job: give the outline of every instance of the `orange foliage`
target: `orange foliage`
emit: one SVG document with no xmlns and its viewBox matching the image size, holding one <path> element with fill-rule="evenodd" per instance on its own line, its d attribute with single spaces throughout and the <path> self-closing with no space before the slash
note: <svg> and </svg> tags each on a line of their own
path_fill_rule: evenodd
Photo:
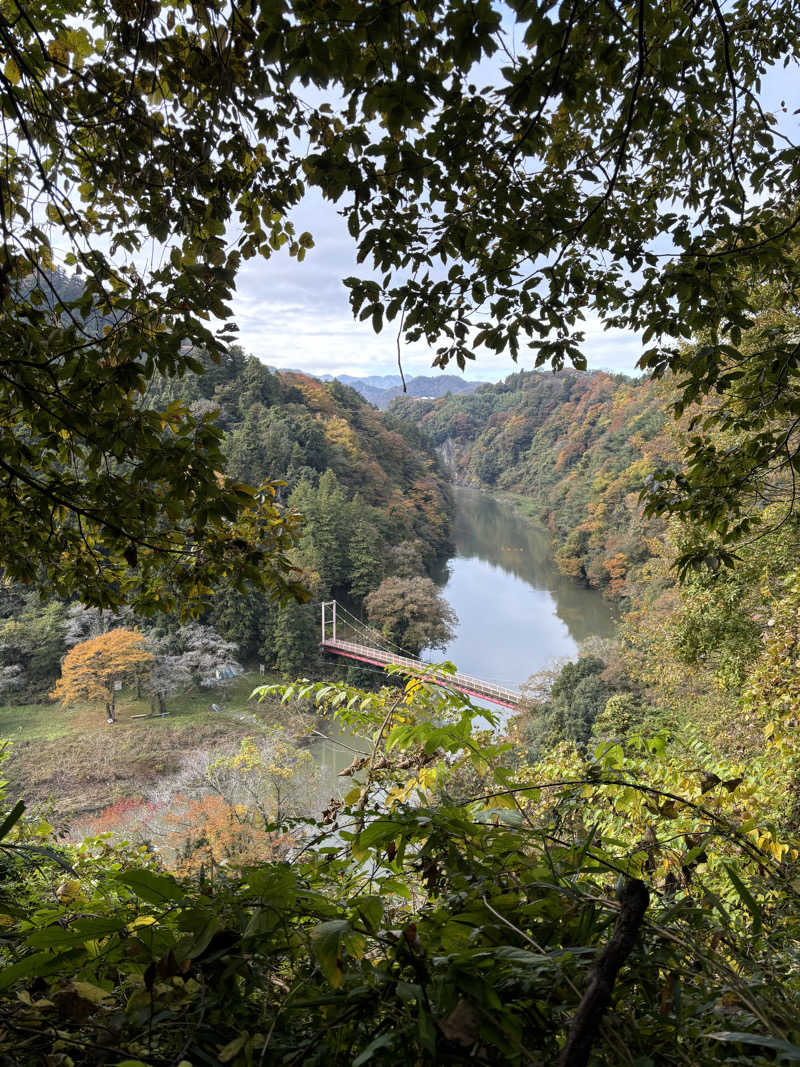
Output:
<svg viewBox="0 0 800 1067">
<path fill-rule="evenodd" d="M 108 832 L 129 834 L 138 830 L 156 813 L 156 805 L 149 803 L 138 797 L 126 797 L 103 809 L 90 819 L 88 823 L 88 830 L 92 835 Z"/>
<path fill-rule="evenodd" d="M 176 850 L 177 868 L 182 874 L 196 874 L 202 870 L 211 875 L 218 866 L 242 867 L 284 858 L 296 839 L 291 834 L 265 830 L 260 817 L 255 811 L 243 805 L 229 803 L 220 796 L 210 795 L 186 802 L 181 813 L 167 816 L 165 822 L 172 827 L 168 837 L 169 845 Z"/>
<path fill-rule="evenodd" d="M 129 682 L 152 661 L 153 655 L 145 648 L 145 638 L 137 632 L 118 628 L 76 645 L 69 651 L 62 665 L 62 675 L 50 695 L 52 699 L 58 700 L 65 706 L 81 701 L 103 703 L 110 721 L 114 721 L 115 701 L 115 682 Z"/>
<path fill-rule="evenodd" d="M 603 564 L 609 576 L 609 592 L 614 596 L 621 595 L 623 588 L 625 579 L 629 566 L 629 562 L 626 556 L 622 553 L 618 553 L 612 557 L 603 561 Z"/>
</svg>

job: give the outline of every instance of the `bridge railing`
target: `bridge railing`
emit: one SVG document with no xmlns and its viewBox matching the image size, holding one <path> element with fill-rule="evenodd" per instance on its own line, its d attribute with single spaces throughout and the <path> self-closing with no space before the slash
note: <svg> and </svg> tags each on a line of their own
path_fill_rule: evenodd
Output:
<svg viewBox="0 0 800 1067">
<path fill-rule="evenodd" d="M 398 655 L 368 646 L 324 636 L 322 643 L 323 647 L 351 653 L 355 656 L 366 657 L 387 665 L 391 664 L 408 667 L 415 671 L 424 670 L 433 666 L 420 660 Z M 495 696 L 515 704 L 519 703 L 521 697 L 520 693 L 503 686 L 460 672 L 453 674 L 439 674 L 429 676 L 434 680 L 439 680 L 444 686 L 450 683 L 455 687 L 464 686 L 482 695 Z"/>
</svg>

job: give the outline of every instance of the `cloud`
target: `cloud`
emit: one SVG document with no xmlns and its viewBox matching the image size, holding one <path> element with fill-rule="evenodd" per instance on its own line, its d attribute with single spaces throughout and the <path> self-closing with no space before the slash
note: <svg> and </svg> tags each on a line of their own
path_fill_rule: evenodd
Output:
<svg viewBox="0 0 800 1067">
<path fill-rule="evenodd" d="M 301 369 L 313 374 L 371 375 L 397 373 L 396 329 L 390 323 L 381 334 L 375 334 L 369 321 L 356 322 L 351 313 L 343 277 L 365 271 L 356 264 L 354 244 L 335 208 L 316 194 L 310 195 L 294 219 L 297 232 L 309 230 L 316 243 L 302 264 L 279 252 L 268 260 L 254 259 L 245 264 L 238 277 L 234 313 L 240 331 L 239 341 L 246 350 L 273 367 Z M 584 347 L 590 368 L 633 373 L 642 345 L 633 333 L 617 329 L 605 331 L 596 316 L 582 325 L 587 338 Z M 470 380 L 498 381 L 517 370 L 532 368 L 533 358 L 522 356 L 516 365 L 508 355 L 481 352 L 463 375 Z M 439 373 L 431 367 L 434 353 L 423 344 L 400 346 L 404 372 L 409 375 Z M 447 373 L 460 373 L 454 363 Z"/>
</svg>

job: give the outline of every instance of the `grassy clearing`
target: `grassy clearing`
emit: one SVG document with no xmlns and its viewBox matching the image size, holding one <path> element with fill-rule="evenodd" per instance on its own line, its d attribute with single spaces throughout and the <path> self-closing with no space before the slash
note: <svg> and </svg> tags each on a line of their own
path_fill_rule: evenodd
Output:
<svg viewBox="0 0 800 1067">
<path fill-rule="evenodd" d="M 222 708 L 226 716 L 242 713 L 257 713 L 260 705 L 248 699 L 254 688 L 274 679 L 251 672 L 235 678 L 226 689 L 193 690 L 170 697 L 167 702 L 168 716 L 164 718 L 137 719 L 133 717 L 149 714 L 150 704 L 148 698 L 136 699 L 134 690 L 124 690 L 117 696 L 117 727 L 130 727 L 156 729 L 166 726 L 188 727 L 213 721 L 216 715 L 211 709 L 211 704 L 215 703 Z M 0 706 L 0 737 L 13 741 L 52 740 L 62 737 L 71 737 L 80 732 L 108 731 L 104 710 L 100 705 L 77 704 L 69 708 L 63 708 L 54 703 L 38 705 Z"/>
<path fill-rule="evenodd" d="M 13 799 L 20 797 L 32 808 L 49 807 L 56 818 L 67 819 L 97 811 L 125 797 L 138 796 L 161 777 L 176 772 L 187 756 L 252 735 L 259 722 L 293 726 L 291 713 L 274 698 L 260 704 L 247 698 L 255 687 L 273 679 L 249 672 L 236 679 L 224 690 L 197 690 L 178 695 L 168 700 L 168 717 L 133 718 L 150 712 L 148 699 L 137 700 L 133 691 L 119 693 L 117 725 L 108 726 L 102 707 L 80 704 L 65 710 L 54 704 L 0 707 L 0 737 L 12 742 L 5 770 Z M 220 713 L 211 711 L 212 702 L 222 709 Z"/>
</svg>

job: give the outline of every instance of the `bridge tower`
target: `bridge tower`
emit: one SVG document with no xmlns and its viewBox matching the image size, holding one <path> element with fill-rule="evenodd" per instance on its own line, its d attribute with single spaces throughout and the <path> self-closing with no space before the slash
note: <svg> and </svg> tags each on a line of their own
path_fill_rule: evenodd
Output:
<svg viewBox="0 0 800 1067">
<path fill-rule="evenodd" d="M 337 641 L 336 614 L 337 604 L 335 600 L 329 602 L 322 602 L 321 607 L 321 642 L 323 645 L 329 640 Z"/>
</svg>

